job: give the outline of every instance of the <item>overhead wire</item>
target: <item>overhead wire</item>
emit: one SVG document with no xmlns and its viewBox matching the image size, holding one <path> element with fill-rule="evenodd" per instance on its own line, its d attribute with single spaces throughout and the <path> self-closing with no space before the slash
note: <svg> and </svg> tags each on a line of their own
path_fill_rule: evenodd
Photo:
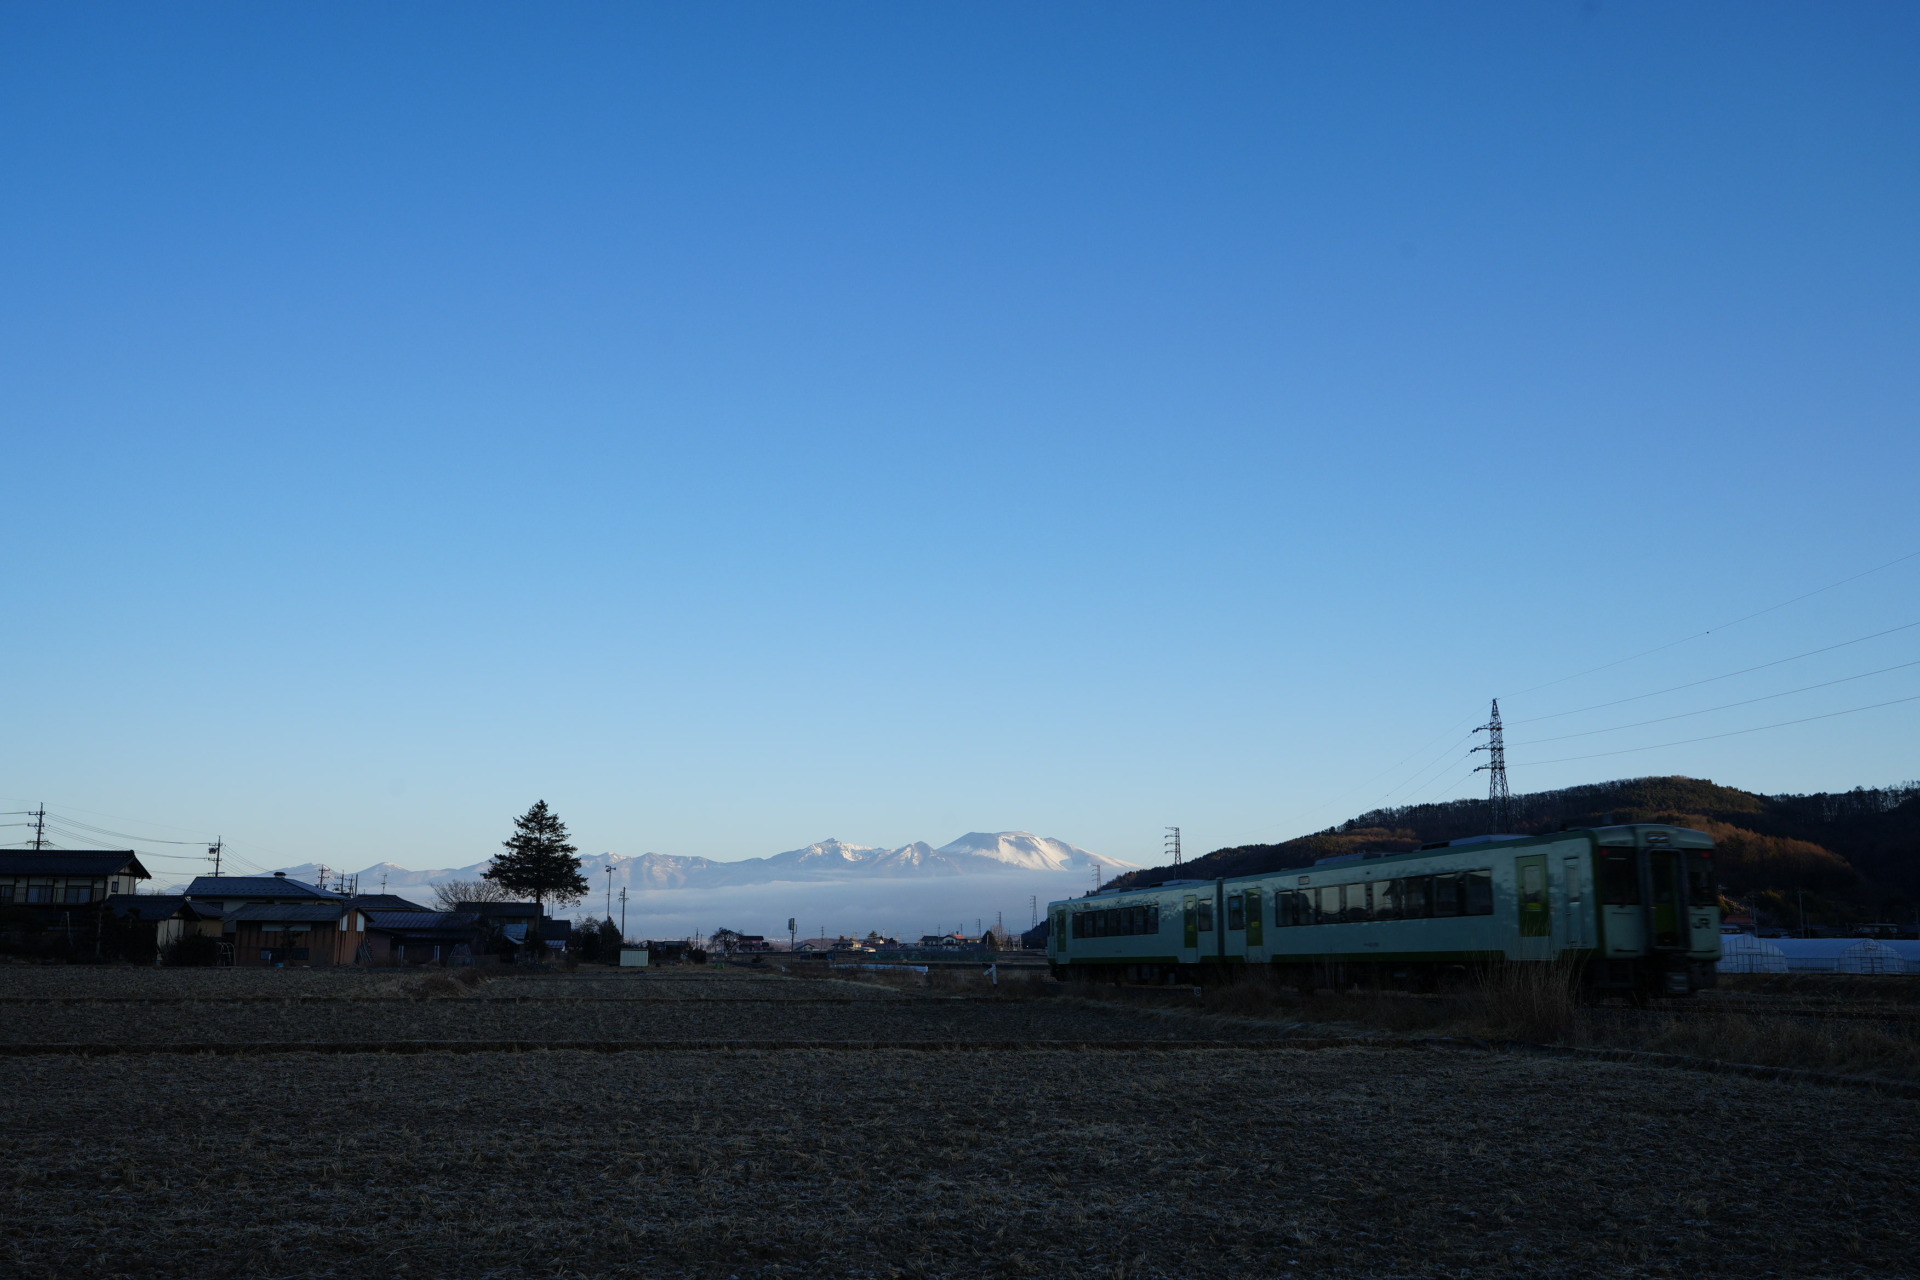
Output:
<svg viewBox="0 0 1920 1280">
<path fill-rule="evenodd" d="M 1876 670 L 1711 707 L 1643 721 L 1516 743 L 1509 746 L 1531 746 L 1641 727 L 1710 713 L 1828 687 L 1891 672 L 1920 666 L 1920 659 Z"/>
<path fill-rule="evenodd" d="M 1684 740 L 1541 761 L 1526 761 L 1519 767 L 1529 767 L 1627 754 L 1736 736 L 1848 715 L 1889 706 L 1920 700 L 1920 694 L 1908 696 L 1848 709 Z"/>
<path fill-rule="evenodd" d="M 1846 641 L 1772 661 L 1650 692 L 1550 714 L 1507 721 L 1511 725 L 1532 723 L 1611 707 L 1696 687 L 1843 648 L 1920 626 L 1920 620 Z"/>
<path fill-rule="evenodd" d="M 1516 697 L 1556 686 L 1649 656 L 1736 626 L 1830 591 L 1839 587 L 1920 557 L 1920 551 L 1914 551 L 1783 601 L 1746 614 L 1712 628 L 1634 653 L 1622 658 L 1522 689 Z M 1533 723 L 1641 700 L 1687 689 L 1729 678 L 1857 644 L 1918 626 L 1920 621 L 1877 632 L 1813 650 L 1734 671 L 1654 691 L 1583 707 L 1510 722 L 1516 724 Z M 1438 758 L 1417 770 L 1408 778 L 1389 790 L 1382 798 L 1379 808 L 1397 792 L 1410 787 L 1415 788 L 1403 803 L 1409 805 L 1420 802 L 1420 798 L 1435 791 L 1430 781 L 1424 785 L 1419 781 L 1434 770 L 1436 765 L 1443 764 L 1446 756 L 1456 749 L 1463 738 L 1452 742 Z M 1737 706 L 1826 686 L 1824 684 L 1734 703 L 1672 717 L 1665 717 L 1616 728 L 1621 729 L 1641 726 Z M 1424 746 L 1415 750 L 1394 765 L 1387 767 L 1343 796 L 1350 796 L 1363 790 L 1381 777 L 1395 772 L 1408 761 L 1427 750 Z M 1644 748 L 1633 748 L 1617 752 L 1597 753 L 1591 756 L 1571 757 L 1565 760 L 1597 758 L 1604 755 L 1623 754 L 1633 751 L 1658 749 L 1658 745 Z M 1462 784 L 1481 770 L 1478 765 L 1448 784 L 1445 789 Z M 1308 812 L 1308 816 L 1316 816 L 1340 801 L 1334 799 Z M 1714 735 L 1685 741 L 1689 742 L 1709 740 L 1716 737 L 1735 736 L 1740 733 L 1755 732 L 1759 729 L 1737 731 L 1733 734 Z M 1831 716 L 1818 716 L 1761 728 L 1781 727 L 1814 719 L 1829 718 Z M 1557 741 L 1589 734 L 1584 733 L 1534 741 L 1539 742 Z M 1865 675 L 1881 674 L 1885 671 L 1899 668 L 1888 668 Z M 1833 713 L 1829 715 L 1852 715 L 1852 711 Z M 1445 731 L 1433 739 L 1429 739 L 1429 744 L 1445 735 Z M 1595 730 L 1588 733 L 1610 732 L 1616 730 Z M 1530 763 L 1556 763 L 1561 761 L 1527 762 Z M 1841 680 L 1826 683 L 1834 684 L 1847 682 Z M 1873 707 L 1863 707 L 1852 710 L 1867 710 Z M 1660 744 L 1661 745 L 1684 745 L 1684 743 Z M 1880 703 L 1873 706 L 1889 705 L 1893 703 Z M 1446 776 L 1435 772 L 1433 777 Z M 1865 677 L 1847 677 L 1847 680 Z M 1897 698 L 1894 702 L 1905 701 Z"/>
<path fill-rule="evenodd" d="M 1615 667 L 1704 637 L 1776 611 L 1913 559 L 1920 558 L 1920 549 L 1872 568 L 1716 626 L 1574 674 L 1532 686 L 1513 695 L 1521 696 Z"/>
</svg>

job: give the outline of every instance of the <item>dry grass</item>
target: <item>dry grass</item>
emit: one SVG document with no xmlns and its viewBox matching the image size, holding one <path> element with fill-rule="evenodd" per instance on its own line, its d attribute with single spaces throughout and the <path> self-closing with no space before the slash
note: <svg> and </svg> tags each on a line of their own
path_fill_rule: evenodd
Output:
<svg viewBox="0 0 1920 1280">
<path fill-rule="evenodd" d="M 1915 1140 L 1920 1104 L 1861 1101 L 1828 1091 L 1587 1062 L 1353 1051 L 1256 1053 L 1208 1051 L 1027 1054 L 784 1053 L 338 1057 L 0 1060 L 4 1096 L 35 1100 L 10 1116 L 0 1212 L 24 1229 L 0 1235 L 0 1274 L 32 1280 L 120 1276 L 213 1280 L 643 1276 L 659 1280 L 783 1277 L 1331 1277 L 1884 1277 L 1906 1274 L 1920 1214 L 1920 1187 L 1887 1171 L 1884 1158 Z M 1747 1160 L 1733 1181 L 1716 1155 L 1730 1135 L 1758 1135 L 1791 1160 Z"/>
<path fill-rule="evenodd" d="M 1572 1043 L 1680 1054 L 1726 1062 L 1807 1069 L 1838 1074 L 1920 1081 L 1920 1042 L 1912 1026 L 1887 1025 L 1864 1019 L 1813 1019 L 1733 1013 L 1679 1014 L 1668 1012 L 1640 1013 L 1597 1011 L 1583 1014 L 1575 1031 L 1568 1038 Z"/>
</svg>

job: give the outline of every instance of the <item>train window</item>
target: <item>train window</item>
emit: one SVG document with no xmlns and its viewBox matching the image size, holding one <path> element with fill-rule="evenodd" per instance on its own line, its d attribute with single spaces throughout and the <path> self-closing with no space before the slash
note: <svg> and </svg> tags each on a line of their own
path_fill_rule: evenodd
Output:
<svg viewBox="0 0 1920 1280">
<path fill-rule="evenodd" d="M 1398 897 L 1398 881 L 1374 881 L 1371 886 L 1372 892 L 1371 918 L 1375 920 L 1398 920 L 1401 914 Z"/>
<path fill-rule="evenodd" d="M 1244 930 L 1246 924 L 1243 895 L 1236 893 L 1228 896 L 1227 903 L 1227 929 L 1232 930 Z"/>
<path fill-rule="evenodd" d="M 1451 918 L 1463 914 L 1461 876 L 1457 873 L 1445 873 L 1431 877 L 1432 886 L 1431 891 L 1434 918 Z"/>
<path fill-rule="evenodd" d="M 1633 854 L 1629 851 L 1604 853 L 1600 859 L 1599 877 L 1602 902 L 1608 906 L 1639 906 L 1642 902 L 1640 881 Z"/>
<path fill-rule="evenodd" d="M 1717 901 L 1717 891 L 1712 860 L 1707 850 L 1688 851 L 1685 857 L 1688 899 L 1691 905 L 1697 906 L 1714 905 Z"/>
<path fill-rule="evenodd" d="M 1463 915 L 1492 915 L 1494 908 L 1491 870 L 1470 870 L 1462 874 L 1465 889 Z"/>
<path fill-rule="evenodd" d="M 1203 901 L 1198 904 L 1198 929 L 1203 932 L 1214 930 L 1214 904 L 1209 901 Z"/>
<path fill-rule="evenodd" d="M 1397 883 L 1400 910 L 1402 919 L 1423 919 L 1432 916 L 1432 876 L 1405 877 Z"/>
<path fill-rule="evenodd" d="M 1091 938 L 1156 934 L 1159 930 L 1159 908 L 1155 906 L 1136 906 L 1095 911 L 1076 912 L 1072 915 L 1071 934 L 1077 938 Z"/>
<path fill-rule="evenodd" d="M 1275 924 L 1280 927 L 1303 926 L 1314 923 L 1312 900 L 1309 891 L 1282 890 L 1275 893 Z"/>
</svg>

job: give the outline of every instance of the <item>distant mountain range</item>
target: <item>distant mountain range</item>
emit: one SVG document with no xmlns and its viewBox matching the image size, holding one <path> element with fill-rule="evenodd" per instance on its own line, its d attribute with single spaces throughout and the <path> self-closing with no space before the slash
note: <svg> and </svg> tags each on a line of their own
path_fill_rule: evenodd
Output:
<svg viewBox="0 0 1920 1280">
<path fill-rule="evenodd" d="M 1086 872 L 1096 865 L 1116 873 L 1134 870 L 1137 865 L 1025 831 L 969 833 L 937 849 L 921 841 L 890 849 L 829 839 L 767 857 L 730 861 L 653 853 L 631 856 L 606 853 L 581 856 L 583 873 L 598 894 L 606 889 L 608 868 L 612 868 L 612 889 L 649 890 L 698 889 L 791 882 L 845 882 L 867 880 L 972 876 L 1021 872 Z M 355 872 L 361 892 L 424 890 L 444 881 L 478 879 L 491 860 L 484 860 L 463 867 L 416 871 L 383 861 Z M 282 868 L 290 878 L 310 880 L 322 870 L 317 863 Z M 330 877 L 346 869 L 328 866 Z"/>
</svg>

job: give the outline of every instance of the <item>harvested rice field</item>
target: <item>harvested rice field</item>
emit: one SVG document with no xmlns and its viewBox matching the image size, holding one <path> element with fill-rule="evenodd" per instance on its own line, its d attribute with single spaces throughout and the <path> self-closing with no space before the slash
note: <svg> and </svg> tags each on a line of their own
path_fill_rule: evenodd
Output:
<svg viewBox="0 0 1920 1280">
<path fill-rule="evenodd" d="M 1911 1275 L 1920 1193 L 1903 1168 L 1920 1134 L 1920 1102 L 1825 1088 L 1604 1062 L 1454 1051 L 1329 1048 L 1245 1047 L 1099 1048 L 1089 1025 L 1222 1039 L 1228 1020 L 1058 1001 L 950 1001 L 894 993 L 813 1005 L 834 984 L 751 977 L 795 996 L 747 1000 L 725 982 L 648 979 L 716 996 L 612 1007 L 615 1017 L 696 1017 L 734 1043 L 797 1025 L 822 1037 L 820 1049 L 351 1053 L 45 1055 L 0 1057 L 8 1153 L 0 1174 L 0 1275 L 27 1277 L 664 1277 L 1449 1277 L 1889 1277 Z M 948 1044 L 997 1040 L 1011 1012 L 1031 1039 L 1082 1043 L 1020 1051 L 833 1048 L 847 1017 L 955 1022 Z M 415 1006 L 378 1001 L 352 1013 L 515 1015 L 540 1005 L 486 1000 L 526 978 Z M 224 1007 L 285 1017 L 272 1031 L 330 1034 L 334 1002 L 162 1008 L 195 1024 Z M 135 1005 L 0 1007 L 6 1023 L 30 1011 L 75 1019 Z M 99 1029 L 91 1022 L 36 1025 L 66 1042 Z M 605 1004 L 557 1004 L 560 1028 Z M 556 977 L 556 993 L 590 983 Z"/>
</svg>

